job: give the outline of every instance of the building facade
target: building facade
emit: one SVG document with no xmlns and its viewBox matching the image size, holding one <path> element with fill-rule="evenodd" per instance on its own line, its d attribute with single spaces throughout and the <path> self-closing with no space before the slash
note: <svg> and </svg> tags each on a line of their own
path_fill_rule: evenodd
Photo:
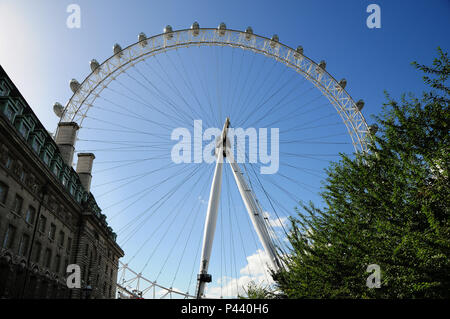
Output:
<svg viewBox="0 0 450 319">
<path fill-rule="evenodd" d="M 114 298 L 119 258 L 125 254 L 116 242 L 116 235 L 108 225 L 90 190 L 92 164 L 95 157 L 92 153 L 78 154 L 78 161 L 76 171 L 72 166 L 76 133 L 78 127 L 76 123 L 61 123 L 58 128 L 59 134 L 54 138 L 44 128 L 20 93 L 0 65 L 0 298 Z M 66 269 L 69 264 L 79 265 L 81 272 L 81 288 L 68 288 L 66 281 L 67 276 Z"/>
</svg>

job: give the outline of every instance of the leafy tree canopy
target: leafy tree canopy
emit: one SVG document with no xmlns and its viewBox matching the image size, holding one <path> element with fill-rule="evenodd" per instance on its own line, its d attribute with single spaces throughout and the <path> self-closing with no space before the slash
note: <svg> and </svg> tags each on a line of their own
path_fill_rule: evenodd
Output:
<svg viewBox="0 0 450 319">
<path fill-rule="evenodd" d="M 449 184 L 448 173 L 450 148 L 449 137 L 449 97 L 450 91 L 448 81 L 450 67 L 447 53 L 438 48 L 438 56 L 430 67 L 413 62 L 413 66 L 424 73 L 423 79 L 429 89 L 418 98 L 411 94 L 403 95 L 398 103 L 388 95 L 381 114 L 375 118 L 379 128 L 377 134 L 373 133 L 369 153 L 356 155 L 353 160 L 344 154 L 338 163 L 333 163 L 328 170 L 323 192 L 324 208 L 302 204 L 297 208 L 298 216 L 291 220 L 292 225 L 289 238 L 292 248 L 289 255 L 284 257 L 285 269 L 274 275 L 278 288 L 290 298 L 450 298 L 450 256 Z M 368 288 L 365 283 L 370 274 L 366 270 L 369 264 L 378 264 L 381 270 L 381 288 Z"/>
</svg>

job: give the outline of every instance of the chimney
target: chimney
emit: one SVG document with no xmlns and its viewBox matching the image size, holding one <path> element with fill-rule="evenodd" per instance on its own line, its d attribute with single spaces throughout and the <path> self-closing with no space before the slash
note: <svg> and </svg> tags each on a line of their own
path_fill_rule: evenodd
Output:
<svg viewBox="0 0 450 319">
<path fill-rule="evenodd" d="M 78 160 L 77 164 L 76 171 L 78 174 L 82 185 L 88 193 L 90 192 L 90 188 L 92 176 L 91 173 L 92 171 L 93 161 L 95 158 L 94 154 L 90 153 L 78 153 Z"/>
<path fill-rule="evenodd" d="M 58 129 L 56 134 L 55 141 L 59 148 L 64 161 L 67 165 L 72 166 L 73 161 L 74 147 L 77 132 L 79 128 L 78 124 L 74 122 L 60 122 L 58 125 Z"/>
</svg>

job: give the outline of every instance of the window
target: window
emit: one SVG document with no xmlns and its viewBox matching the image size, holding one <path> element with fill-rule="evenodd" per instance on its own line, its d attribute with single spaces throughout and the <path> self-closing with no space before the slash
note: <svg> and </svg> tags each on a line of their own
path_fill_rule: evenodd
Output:
<svg viewBox="0 0 450 319">
<path fill-rule="evenodd" d="M 84 264 L 81 275 L 84 280 L 87 281 L 88 276 L 87 278 L 86 264 L 85 266 Z"/>
<path fill-rule="evenodd" d="M 8 156 L 5 166 L 7 167 L 5 168 L 9 168 L 7 169 L 11 168 L 13 162 L 12 158 Z"/>
<path fill-rule="evenodd" d="M 67 243 L 67 251 L 70 252 L 71 250 L 72 242 L 72 238 L 69 237 Z"/>
<path fill-rule="evenodd" d="M 56 225 L 52 223 L 51 222 L 49 233 L 49 235 L 48 235 L 51 240 L 54 240 L 55 239 L 56 229 Z"/>
<path fill-rule="evenodd" d="M 5 114 L 7 118 L 11 121 L 12 121 L 13 117 L 15 114 L 14 110 L 11 107 L 7 106 L 5 110 Z"/>
<path fill-rule="evenodd" d="M 3 203 L 3 205 L 6 201 L 8 190 L 8 186 L 5 184 L 1 182 L 0 183 L 0 203 Z"/>
<path fill-rule="evenodd" d="M 88 256 L 89 246 L 88 244 L 85 244 L 85 256 Z"/>
<path fill-rule="evenodd" d="M 59 234 L 58 242 L 59 246 L 63 247 L 64 245 L 65 235 L 63 231 L 60 231 Z"/>
<path fill-rule="evenodd" d="M 46 228 L 46 224 L 47 220 L 45 216 L 41 215 L 43 216 L 40 216 L 39 227 L 40 228 L 38 228 L 41 233 L 45 233 Z"/>
<path fill-rule="evenodd" d="M 60 272 L 61 256 L 59 255 L 57 255 L 55 259 L 54 270 L 55 273 L 59 273 Z"/>
<path fill-rule="evenodd" d="M 67 258 L 65 259 L 64 268 L 62 270 L 62 274 L 65 275 L 67 270 L 67 268 L 69 264 L 69 259 Z"/>
<path fill-rule="evenodd" d="M 43 156 L 43 160 L 46 165 L 49 165 L 50 161 L 50 154 L 49 156 L 48 152 L 44 152 Z"/>
<path fill-rule="evenodd" d="M 6 81 L 5 83 L 2 79 L 2 82 L 0 82 L 0 96 L 7 96 L 9 93 L 9 91 L 6 85 Z"/>
<path fill-rule="evenodd" d="M 48 268 L 50 268 L 51 262 L 52 252 L 48 247 L 45 251 L 44 258 L 44 266 Z"/>
<path fill-rule="evenodd" d="M 32 147 L 35 152 L 38 153 L 39 153 L 40 147 L 41 146 L 39 142 L 36 138 L 34 138 L 32 143 Z"/>
<path fill-rule="evenodd" d="M 16 227 L 15 227 L 12 225 L 8 225 L 8 227 L 5 234 L 3 242 L 2 247 L 8 249 L 12 247 L 15 237 L 16 231 Z"/>
<path fill-rule="evenodd" d="M 70 194 L 73 195 L 74 195 L 76 190 L 76 186 L 73 184 L 71 184 L 70 187 Z"/>
<path fill-rule="evenodd" d="M 89 267 L 90 269 L 92 265 L 92 261 L 93 257 L 92 250 L 89 255 Z"/>
<path fill-rule="evenodd" d="M 41 254 L 42 246 L 43 245 L 39 242 L 36 242 L 35 246 L 34 244 L 34 259 L 33 257 L 34 262 L 39 263 Z"/>
<path fill-rule="evenodd" d="M 34 208 L 35 207 L 29 206 L 26 213 L 25 217 L 25 221 L 29 224 L 33 224 L 34 223 L 35 215 L 36 212 Z"/>
<path fill-rule="evenodd" d="M 81 190 L 80 192 L 79 190 L 76 194 L 76 198 L 75 196 L 77 202 L 81 202 L 82 196 Z"/>
<path fill-rule="evenodd" d="M 19 174 L 19 178 L 21 182 L 25 182 L 26 174 L 24 171 L 25 170 L 21 170 Z"/>
<path fill-rule="evenodd" d="M 62 206 L 58 206 L 57 209 L 57 215 L 62 218 L 63 216 L 64 207 Z"/>
<path fill-rule="evenodd" d="M 16 194 L 16 195 L 13 206 L 13 211 L 18 214 L 21 215 L 21 211 L 23 202 L 23 198 Z"/>
<path fill-rule="evenodd" d="M 3 112 L 12 124 L 13 123 L 16 116 L 21 111 L 21 107 L 19 103 L 16 102 L 18 101 L 12 101 L 14 100 L 10 99 L 5 102 L 7 103 L 2 103 L 4 107 Z"/>
<path fill-rule="evenodd" d="M 26 125 L 22 124 L 19 129 L 19 131 L 22 135 L 23 137 L 27 138 L 28 132 L 29 132 L 29 128 Z"/>
<path fill-rule="evenodd" d="M 59 176 L 60 169 L 56 164 L 53 168 L 53 173 L 57 176 Z"/>
<path fill-rule="evenodd" d="M 68 177 L 64 175 L 62 179 L 62 182 L 63 186 L 67 186 L 68 182 Z"/>
<path fill-rule="evenodd" d="M 20 256 L 24 256 L 27 254 L 28 250 L 28 249 L 30 238 L 27 234 L 23 234 L 19 244 L 19 247 L 18 252 Z"/>
</svg>

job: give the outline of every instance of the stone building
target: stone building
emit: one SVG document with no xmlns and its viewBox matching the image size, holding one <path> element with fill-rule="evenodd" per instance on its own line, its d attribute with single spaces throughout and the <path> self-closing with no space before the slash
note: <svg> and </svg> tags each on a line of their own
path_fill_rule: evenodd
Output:
<svg viewBox="0 0 450 319">
<path fill-rule="evenodd" d="M 59 125 L 56 138 L 47 132 L 0 65 L 0 298 L 114 298 L 117 275 L 118 260 L 125 254 L 116 242 L 116 235 L 108 225 L 94 197 L 90 192 L 91 172 L 94 158 L 94 154 L 78 154 L 76 171 L 72 166 L 76 133 L 78 127 L 76 123 L 64 123 Z M 66 282 L 68 264 L 77 264 L 81 271 L 81 288 L 68 288 Z"/>
</svg>

